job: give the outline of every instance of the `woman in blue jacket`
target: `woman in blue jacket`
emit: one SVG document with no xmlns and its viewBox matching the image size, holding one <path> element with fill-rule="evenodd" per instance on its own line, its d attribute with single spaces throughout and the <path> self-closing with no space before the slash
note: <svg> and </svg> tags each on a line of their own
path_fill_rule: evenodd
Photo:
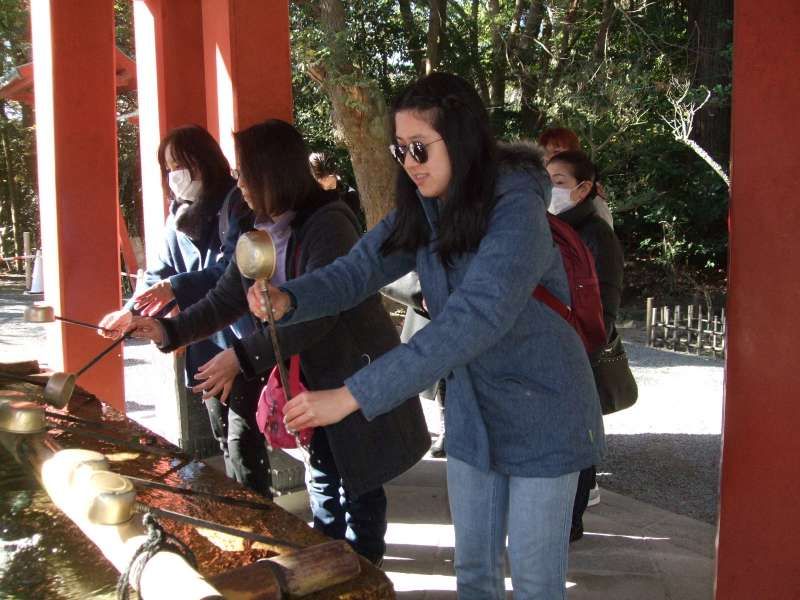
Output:
<svg viewBox="0 0 800 600">
<path fill-rule="evenodd" d="M 472 86 L 456 76 L 436 72 L 403 89 L 393 106 L 393 155 L 402 166 L 397 181 L 396 209 L 365 235 L 348 254 L 328 266 L 269 290 L 276 316 L 287 325 L 342 311 L 413 269 L 417 271 L 432 321 L 407 342 L 384 354 L 345 380 L 343 388 L 300 394 L 287 405 L 286 424 L 293 429 L 333 423 L 358 410 L 371 420 L 443 377 L 447 382 L 447 470 L 449 495 L 456 540 L 455 561 L 459 599 L 504 598 L 503 556 L 507 540 L 515 598 L 564 598 L 568 538 L 578 471 L 598 462 L 605 446 L 598 399 L 587 356 L 577 332 L 556 313 L 530 296 L 540 282 L 565 303 L 570 300 L 562 259 L 552 240 L 545 213 L 551 187 L 541 164 L 519 161 L 512 152 L 499 150 L 490 132 L 487 111 Z M 248 294 L 251 310 L 263 317 L 264 308 L 254 285 Z"/>
<path fill-rule="evenodd" d="M 122 335 L 130 324 L 133 314 L 162 315 L 173 308 L 184 310 L 199 301 L 213 288 L 231 260 L 239 234 L 252 226 L 253 216 L 230 173 L 230 167 L 216 140 L 203 128 L 197 125 L 186 125 L 171 130 L 161 141 L 158 152 L 164 190 L 169 202 L 169 210 L 164 229 L 164 242 L 157 261 L 145 272 L 144 291 L 135 294 L 120 310 L 107 314 L 98 325 L 113 330 L 113 338 Z M 227 475 L 266 496 L 271 496 L 269 465 L 265 445 L 255 423 L 254 412 L 261 386 L 240 377 L 223 387 L 208 381 L 216 358 L 238 338 L 254 330 L 253 318 L 244 318 L 225 329 L 187 346 L 185 358 L 185 381 L 188 388 L 203 395 L 212 431 L 223 453 Z"/>
</svg>

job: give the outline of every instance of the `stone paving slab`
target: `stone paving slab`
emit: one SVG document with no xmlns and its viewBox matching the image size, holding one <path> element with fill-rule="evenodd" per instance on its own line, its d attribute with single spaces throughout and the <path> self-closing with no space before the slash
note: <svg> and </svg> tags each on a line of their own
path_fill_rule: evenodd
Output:
<svg viewBox="0 0 800 600">
<path fill-rule="evenodd" d="M 713 526 L 691 518 L 675 514 L 603 489 L 601 503 L 586 512 L 584 538 L 571 545 L 567 588 L 569 600 L 710 600 L 713 595 L 714 540 L 715 530 Z M 427 459 L 387 486 L 389 501 L 389 528 L 387 534 L 387 553 L 383 567 L 393 582 L 400 598 L 412 600 L 452 600 L 456 598 L 453 565 L 454 538 L 448 509 L 443 460 Z M 507 577 L 506 586 L 511 598 L 511 580 Z"/>
</svg>

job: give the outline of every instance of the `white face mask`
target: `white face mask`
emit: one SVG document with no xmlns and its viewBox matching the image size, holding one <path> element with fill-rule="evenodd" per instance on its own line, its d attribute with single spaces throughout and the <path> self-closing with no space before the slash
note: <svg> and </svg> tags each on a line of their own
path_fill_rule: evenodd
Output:
<svg viewBox="0 0 800 600">
<path fill-rule="evenodd" d="M 194 201 L 198 199 L 203 192 L 202 181 L 198 180 L 192 180 L 190 169 L 177 169 L 168 173 L 168 185 L 176 198 L 187 201 Z"/>
<path fill-rule="evenodd" d="M 551 201 L 547 211 L 553 215 L 557 215 L 567 211 L 576 206 L 577 202 L 573 201 L 571 197 L 571 192 L 579 186 L 571 189 L 559 187 L 553 187 L 551 193 Z"/>
</svg>

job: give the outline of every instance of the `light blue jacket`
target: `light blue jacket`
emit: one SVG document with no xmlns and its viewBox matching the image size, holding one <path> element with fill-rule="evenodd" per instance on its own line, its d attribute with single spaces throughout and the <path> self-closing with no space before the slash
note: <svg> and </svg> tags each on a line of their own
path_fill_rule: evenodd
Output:
<svg viewBox="0 0 800 600">
<path fill-rule="evenodd" d="M 295 297 L 296 309 L 279 324 L 289 324 L 342 312 L 411 270 L 417 270 L 432 322 L 410 340 L 373 361 L 344 382 L 369 420 L 387 411 L 441 378 L 447 377 L 447 454 L 479 468 L 516 476 L 549 477 L 577 471 L 599 462 L 605 448 L 600 406 L 587 354 L 578 335 L 564 319 L 530 295 L 539 281 L 566 303 L 569 295 L 562 259 L 552 240 L 545 213 L 551 186 L 542 168 L 531 163 L 514 169 L 502 168 L 496 185 L 497 202 L 478 250 L 457 258 L 452 269 L 444 269 L 431 243 L 414 253 L 398 252 L 384 258 L 379 249 L 397 217 L 393 211 L 362 238 L 347 256 L 282 286 Z M 437 230 L 439 200 L 419 197 L 433 232 Z"/>
</svg>

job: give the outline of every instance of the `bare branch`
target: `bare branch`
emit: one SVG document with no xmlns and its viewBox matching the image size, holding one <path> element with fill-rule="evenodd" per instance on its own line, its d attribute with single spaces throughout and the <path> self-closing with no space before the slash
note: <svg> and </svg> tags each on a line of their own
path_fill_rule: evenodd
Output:
<svg viewBox="0 0 800 600">
<path fill-rule="evenodd" d="M 698 102 L 689 98 L 691 90 L 691 81 L 672 78 L 667 95 L 674 112 L 671 118 L 661 116 L 662 120 L 669 126 L 673 136 L 676 140 L 688 146 L 702 159 L 709 165 L 712 169 L 726 184 L 730 189 L 730 180 L 728 175 L 720 164 L 715 160 L 696 142 L 690 138 L 692 131 L 695 116 L 711 98 L 711 91 L 705 88 L 705 97 L 702 101 Z"/>
</svg>

